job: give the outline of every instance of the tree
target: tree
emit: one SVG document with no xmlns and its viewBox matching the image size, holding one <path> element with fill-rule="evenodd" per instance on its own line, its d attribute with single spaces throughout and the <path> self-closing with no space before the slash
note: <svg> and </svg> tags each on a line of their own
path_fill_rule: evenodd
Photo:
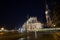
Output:
<svg viewBox="0 0 60 40">
<path fill-rule="evenodd" d="M 52 21 L 54 25 L 55 23 L 56 27 L 60 27 L 60 4 L 57 2 L 56 2 L 53 9 L 53 14 Z"/>
</svg>

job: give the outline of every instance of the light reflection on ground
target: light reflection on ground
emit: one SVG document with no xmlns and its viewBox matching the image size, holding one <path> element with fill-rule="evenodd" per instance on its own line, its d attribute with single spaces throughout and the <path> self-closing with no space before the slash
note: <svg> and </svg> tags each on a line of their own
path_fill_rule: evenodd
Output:
<svg viewBox="0 0 60 40">
<path fill-rule="evenodd" d="M 25 33 L 20 34 L 22 33 L 19 33 L 15 32 L 11 33 L 11 32 L 8 33 L 4 32 L 0 32 L 0 40 L 60 40 L 60 32 L 56 31 L 57 32 L 36 32 L 36 35 L 35 32 Z M 34 36 L 37 35 L 37 37 Z M 23 34 L 24 34 L 24 35 L 23 36 Z M 27 36 L 26 37 L 26 35 L 27 35 Z"/>
<path fill-rule="evenodd" d="M 3 35 L 5 33 L 1 32 L 0 35 Z"/>
<path fill-rule="evenodd" d="M 60 32 L 52 32 L 54 33 L 50 32 L 37 32 L 37 34 L 36 34 L 33 32 L 31 32 L 28 37 L 24 37 L 23 40 L 60 40 Z M 37 35 L 37 38 L 34 36 Z M 21 38 L 19 39 L 21 40 Z"/>
</svg>

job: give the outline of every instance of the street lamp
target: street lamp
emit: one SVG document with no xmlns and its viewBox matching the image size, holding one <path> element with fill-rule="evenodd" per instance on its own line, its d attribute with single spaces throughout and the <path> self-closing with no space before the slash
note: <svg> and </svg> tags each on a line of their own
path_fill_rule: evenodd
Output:
<svg viewBox="0 0 60 40">
<path fill-rule="evenodd" d="M 1 29 L 2 30 L 4 30 L 3 26 Z"/>
<path fill-rule="evenodd" d="M 53 26 L 55 27 L 57 25 L 54 24 Z"/>
</svg>

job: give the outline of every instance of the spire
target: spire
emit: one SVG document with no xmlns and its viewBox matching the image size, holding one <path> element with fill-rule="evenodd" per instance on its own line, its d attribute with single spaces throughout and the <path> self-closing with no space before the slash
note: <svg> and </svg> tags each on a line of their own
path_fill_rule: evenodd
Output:
<svg viewBox="0 0 60 40">
<path fill-rule="evenodd" d="M 51 20 L 49 14 L 49 10 L 47 2 L 47 0 L 45 0 L 46 11 L 45 12 L 46 18 L 47 26 L 51 25 Z"/>
<path fill-rule="evenodd" d="M 48 10 L 48 4 L 46 4 L 46 10 Z"/>
</svg>

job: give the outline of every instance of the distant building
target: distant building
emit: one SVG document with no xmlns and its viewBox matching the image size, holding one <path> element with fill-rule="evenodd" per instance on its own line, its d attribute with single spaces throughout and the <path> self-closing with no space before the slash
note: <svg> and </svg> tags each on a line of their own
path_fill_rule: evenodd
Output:
<svg viewBox="0 0 60 40">
<path fill-rule="evenodd" d="M 42 28 L 43 28 L 43 24 L 37 20 L 37 17 L 30 17 L 23 25 L 22 27 L 24 27 L 22 28 L 28 31 L 33 31 L 38 30 Z"/>
</svg>

